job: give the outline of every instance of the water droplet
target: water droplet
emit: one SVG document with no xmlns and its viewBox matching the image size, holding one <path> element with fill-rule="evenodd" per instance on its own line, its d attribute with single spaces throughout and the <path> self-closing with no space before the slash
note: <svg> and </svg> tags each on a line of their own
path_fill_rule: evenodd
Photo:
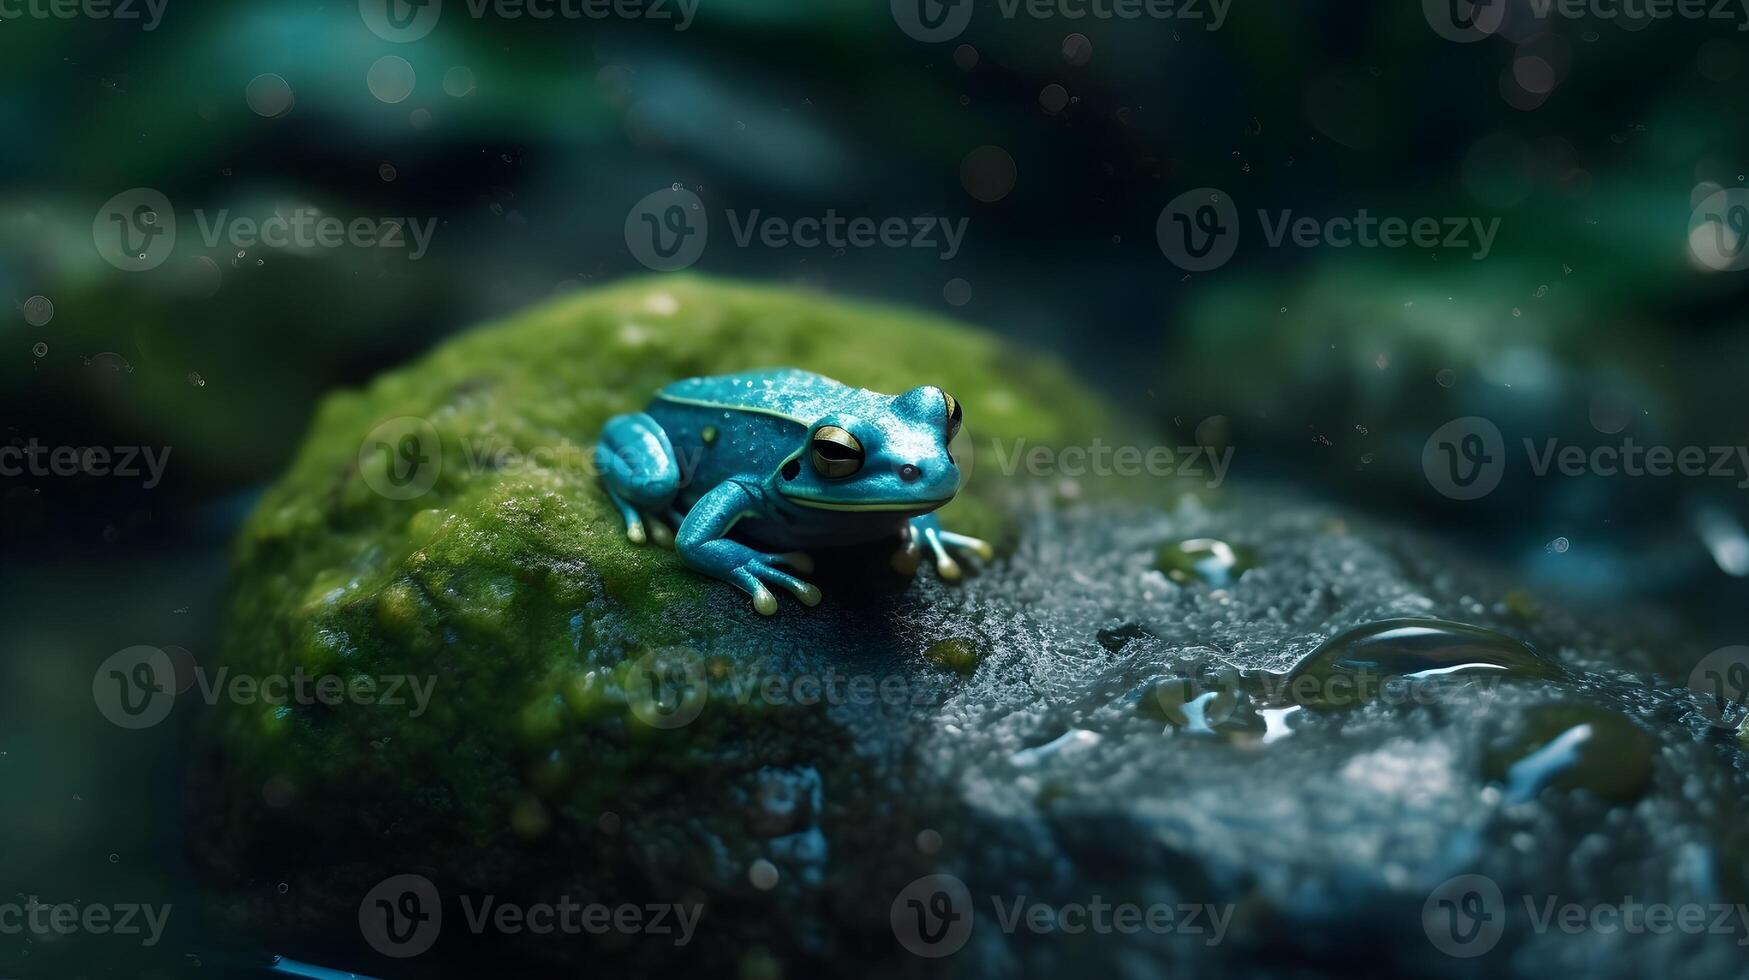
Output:
<svg viewBox="0 0 1749 980">
<path fill-rule="evenodd" d="M 278 74 L 267 73 L 256 76 L 248 83 L 245 93 L 246 103 L 253 112 L 265 118 L 279 118 L 290 112 L 295 105 L 295 97 L 288 82 Z"/>
<path fill-rule="evenodd" d="M 378 169 L 379 177 L 385 182 L 392 182 L 397 178 L 398 174 L 397 168 L 391 163 L 387 162 L 383 162 Z"/>
<path fill-rule="evenodd" d="M 1358 626 L 1329 639 L 1290 670 L 1281 688 L 1294 703 L 1315 707 L 1350 707 L 1370 698 L 1384 680 L 1395 678 L 1421 679 L 1467 674 L 1553 679 L 1559 670 L 1524 644 L 1504 634 L 1486 628 L 1433 619 L 1394 619 Z"/>
<path fill-rule="evenodd" d="M 971 71 L 979 61 L 979 54 L 973 46 L 968 44 L 961 44 L 954 50 L 953 57 L 955 65 L 962 71 Z"/>
<path fill-rule="evenodd" d="M 1594 705 L 1565 703 L 1534 706 L 1510 719 L 1504 729 L 1493 735 L 1482 765 L 1486 778 L 1506 785 L 1506 799 L 1519 803 L 1533 798 L 1546 786 L 1565 791 L 1586 790 L 1609 802 L 1630 802 L 1642 796 L 1651 785 L 1655 743 L 1651 737 L 1619 712 Z"/>
<path fill-rule="evenodd" d="M 38 358 L 46 357 L 49 352 L 49 346 L 44 342 L 39 341 L 33 345 L 32 350 L 33 355 Z"/>
<path fill-rule="evenodd" d="M 919 851 L 927 855 L 933 855 L 939 852 L 943 842 L 940 833 L 932 829 L 924 829 L 917 834 L 915 843 Z"/>
<path fill-rule="evenodd" d="M 1066 107 L 1069 102 L 1069 96 L 1065 88 L 1061 84 L 1052 83 L 1045 86 L 1041 91 L 1038 97 L 1039 104 L 1047 113 L 1056 114 Z"/>
<path fill-rule="evenodd" d="M 768 891 L 777 885 L 779 878 L 779 872 L 775 865 L 767 859 L 761 858 L 755 860 L 749 867 L 748 875 L 750 883 L 756 888 L 762 891 Z"/>
<path fill-rule="evenodd" d="M 1062 54 L 1066 62 L 1073 66 L 1084 66 L 1090 61 L 1092 53 L 1092 42 L 1082 33 L 1073 33 L 1064 38 L 1061 46 Z"/>
<path fill-rule="evenodd" d="M 968 281 L 963 278 L 956 277 L 948 281 L 943 287 L 943 297 L 949 304 L 958 307 L 966 305 L 972 297 L 972 288 Z"/>
<path fill-rule="evenodd" d="M 1559 554 L 1564 554 L 1570 549 L 1570 542 L 1568 538 L 1563 535 L 1552 540 L 1545 546 L 1545 550 L 1550 553 Z"/>
<path fill-rule="evenodd" d="M 206 383 L 205 379 L 197 372 L 190 371 L 187 375 L 187 381 L 191 386 L 198 387 L 204 387 Z"/>
<path fill-rule="evenodd" d="M 1438 371 L 1436 375 L 1436 381 L 1442 388 L 1451 388 L 1455 383 L 1456 376 L 1454 371 L 1449 368 L 1443 368 Z"/>
<path fill-rule="evenodd" d="M 975 199 L 987 203 L 993 203 L 1006 197 L 1014 188 L 1017 178 L 1017 166 L 1012 156 L 1002 146 L 986 145 L 973 149 L 961 160 L 960 175 L 963 188 Z"/>
<path fill-rule="evenodd" d="M 1255 555 L 1250 549 L 1213 538 L 1194 538 L 1162 544 L 1156 553 L 1155 567 L 1181 586 L 1199 582 L 1218 588 L 1230 586 L 1255 565 Z"/>
<path fill-rule="evenodd" d="M 394 104 L 405 100 L 413 91 L 416 79 L 414 70 L 410 63 L 398 56 L 386 55 L 374 62 L 367 72 L 367 86 L 374 97 L 383 103 Z"/>
<path fill-rule="evenodd" d="M 475 75 L 471 68 L 464 66 L 456 66 L 449 69 L 444 76 L 442 83 L 442 87 L 445 93 L 451 97 L 460 98 L 473 94 L 476 87 L 476 80 Z"/>
<path fill-rule="evenodd" d="M 26 300 L 22 306 L 22 312 L 27 323 L 32 326 L 39 327 L 47 325 L 54 317 L 54 304 L 44 295 L 33 295 Z"/>
</svg>

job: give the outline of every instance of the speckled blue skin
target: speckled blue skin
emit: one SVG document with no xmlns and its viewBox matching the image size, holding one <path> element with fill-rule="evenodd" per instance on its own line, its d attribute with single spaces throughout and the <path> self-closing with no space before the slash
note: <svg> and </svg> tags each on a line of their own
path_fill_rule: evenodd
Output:
<svg viewBox="0 0 1749 980">
<path fill-rule="evenodd" d="M 810 571 L 806 549 L 896 538 L 902 545 L 894 567 L 914 571 L 922 545 L 929 547 L 942 577 L 958 578 L 959 568 L 949 551 L 960 548 L 988 558 L 991 549 L 984 541 L 944 531 L 931 512 L 953 499 L 962 477 L 948 446 L 958 418 L 949 418 L 954 402 L 940 388 L 922 386 L 895 397 L 854 387 L 795 368 L 680 380 L 661 389 L 644 412 L 617 416 L 606 422 L 594 455 L 606 491 L 623 515 L 631 541 L 671 542 L 686 565 L 744 589 L 760 613 L 772 615 L 778 606 L 767 584 L 781 586 L 809 606 L 819 602 L 819 590 L 776 565 Z M 824 476 L 812 447 L 817 435 L 830 426 L 847 432 L 861 448 L 861 466 L 848 476 Z"/>
</svg>

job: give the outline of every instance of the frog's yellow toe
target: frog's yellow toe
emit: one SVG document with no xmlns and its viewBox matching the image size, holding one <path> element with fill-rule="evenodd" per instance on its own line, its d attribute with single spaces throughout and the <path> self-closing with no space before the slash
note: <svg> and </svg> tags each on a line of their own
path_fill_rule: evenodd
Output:
<svg viewBox="0 0 1749 980">
<path fill-rule="evenodd" d="M 626 536 L 629 541 L 635 544 L 642 544 L 646 542 L 646 533 L 642 524 L 628 524 L 626 531 Z"/>
<path fill-rule="evenodd" d="M 774 594 L 768 589 L 761 587 L 753 596 L 753 606 L 761 615 L 770 616 L 776 613 L 778 604 Z"/>
</svg>

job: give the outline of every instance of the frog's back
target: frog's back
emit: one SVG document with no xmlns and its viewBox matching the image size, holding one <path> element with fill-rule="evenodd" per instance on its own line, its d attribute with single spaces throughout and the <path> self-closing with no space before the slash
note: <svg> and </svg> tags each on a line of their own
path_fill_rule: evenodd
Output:
<svg viewBox="0 0 1749 980">
<path fill-rule="evenodd" d="M 716 409 L 751 412 L 783 418 L 805 427 L 829 412 L 838 411 L 854 412 L 885 402 L 886 396 L 849 386 L 825 376 L 793 368 L 775 368 L 680 380 L 661 388 L 656 395 L 658 401 Z"/>
</svg>

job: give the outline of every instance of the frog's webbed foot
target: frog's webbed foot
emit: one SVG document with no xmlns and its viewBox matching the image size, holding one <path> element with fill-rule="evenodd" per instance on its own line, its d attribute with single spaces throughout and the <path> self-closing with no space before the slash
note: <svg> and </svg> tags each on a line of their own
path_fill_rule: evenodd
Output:
<svg viewBox="0 0 1749 980">
<path fill-rule="evenodd" d="M 944 580 L 955 581 L 962 577 L 962 568 L 952 552 L 970 553 L 986 561 L 994 556 L 994 548 L 984 540 L 943 530 L 937 517 L 933 513 L 913 518 L 908 522 L 902 548 L 893 556 L 893 567 L 905 575 L 914 573 L 921 559 L 922 549 L 927 548 L 932 556 L 938 573 Z"/>
<path fill-rule="evenodd" d="M 748 514 L 754 500 L 744 488 L 729 482 L 710 491 L 690 509 L 679 528 L 676 540 L 676 551 L 688 566 L 734 585 L 749 595 L 757 612 L 767 616 L 775 614 L 779 604 L 769 585 L 785 589 L 806 606 L 816 606 L 822 599 L 817 588 L 778 566 L 785 565 L 805 574 L 813 569 L 811 558 L 803 553 L 770 553 L 759 551 L 725 536 L 737 521 Z"/>
<path fill-rule="evenodd" d="M 750 595 L 755 609 L 763 615 L 773 615 L 777 610 L 777 600 L 766 584 L 776 585 L 789 591 L 806 606 L 816 606 L 821 600 L 821 594 L 817 587 L 775 566 L 779 563 L 791 563 L 792 555 L 782 554 L 757 553 L 738 568 L 730 570 L 724 577 Z"/>
</svg>

